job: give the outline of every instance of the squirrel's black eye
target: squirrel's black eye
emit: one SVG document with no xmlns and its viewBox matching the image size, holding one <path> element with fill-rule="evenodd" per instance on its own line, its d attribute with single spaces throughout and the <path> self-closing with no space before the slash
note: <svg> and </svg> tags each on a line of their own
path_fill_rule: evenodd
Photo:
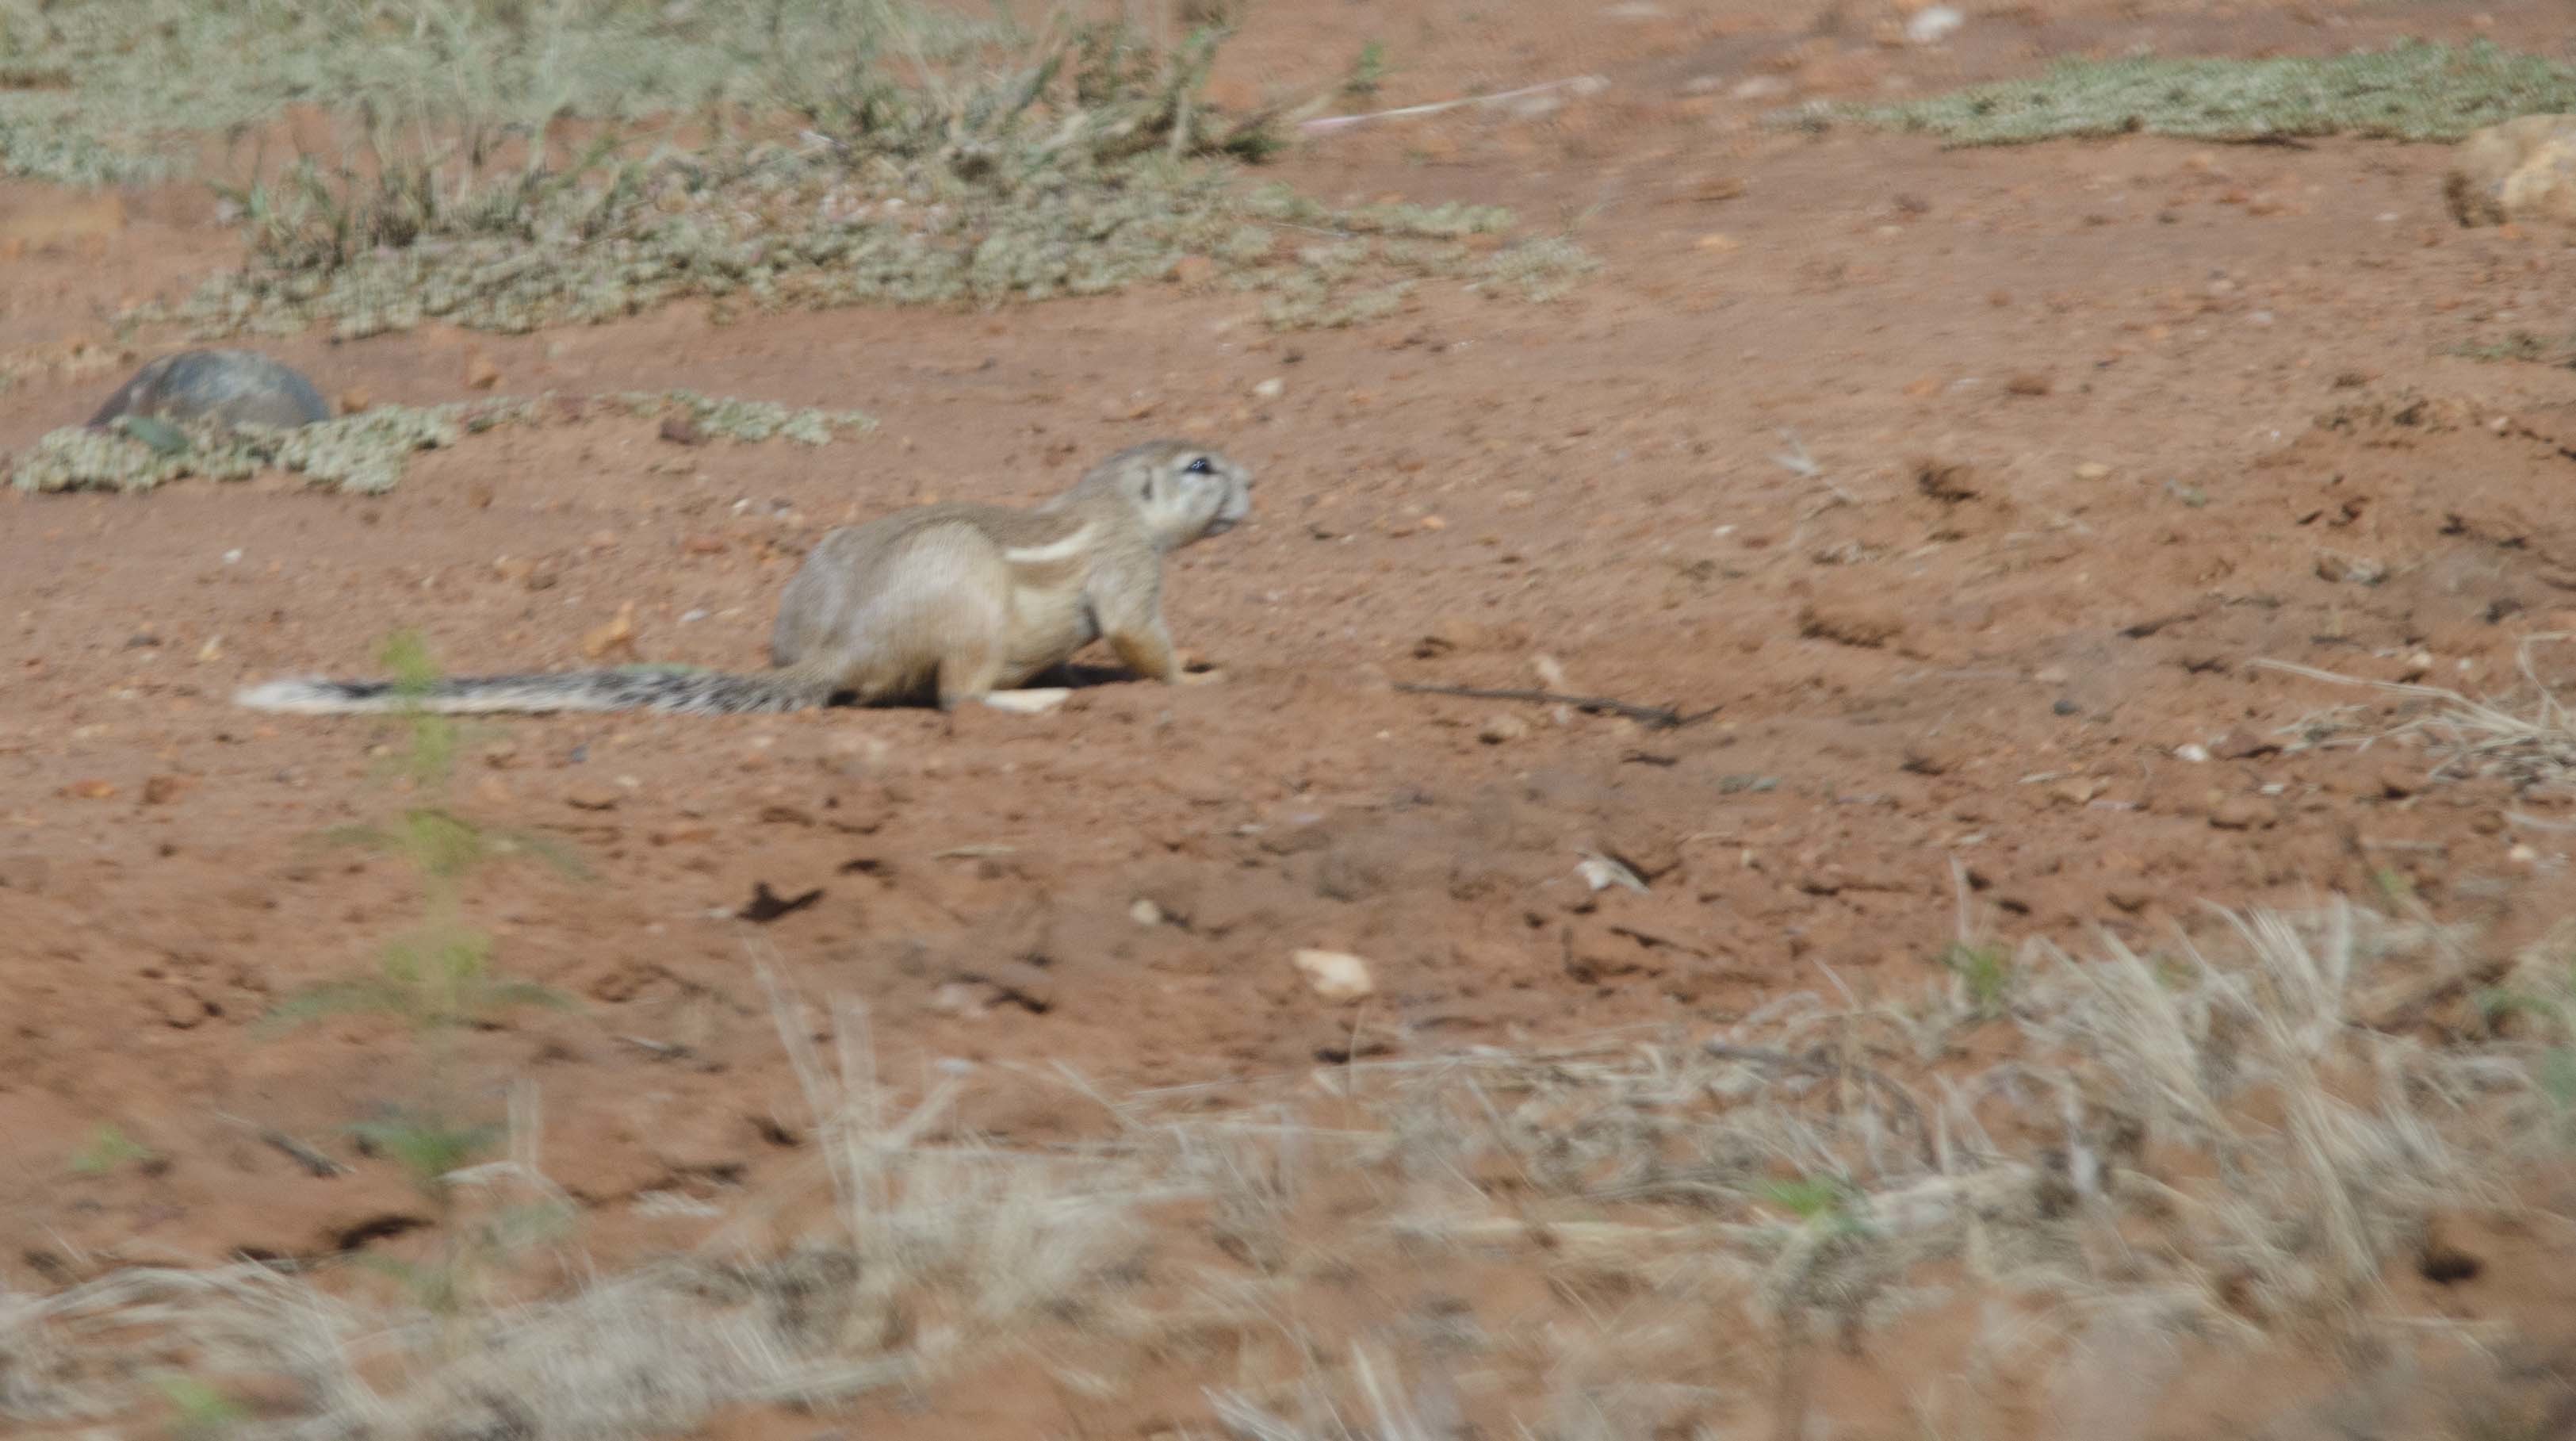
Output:
<svg viewBox="0 0 2576 1441">
<path fill-rule="evenodd" d="M 1213 467 L 1209 459 L 1203 455 L 1192 459 L 1185 468 L 1185 473 L 1194 474 L 1213 474 Z"/>
</svg>

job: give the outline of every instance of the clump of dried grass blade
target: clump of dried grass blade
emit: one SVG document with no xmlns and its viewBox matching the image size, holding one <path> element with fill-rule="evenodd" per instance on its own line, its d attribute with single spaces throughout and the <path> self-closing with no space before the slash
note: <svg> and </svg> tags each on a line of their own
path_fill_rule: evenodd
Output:
<svg viewBox="0 0 2576 1441">
<path fill-rule="evenodd" d="M 2436 1047 L 2364 1024 L 2372 1001 L 2450 939 L 2340 902 L 2307 913 L 2235 914 L 2149 953 L 2105 939 L 2090 959 L 2035 945 L 2008 1018 L 2020 1054 L 1969 1073 L 1921 1051 L 1926 1022 L 1901 1023 L 1841 993 L 1786 996 L 1712 1037 L 1657 1030 L 1542 1055 L 1495 1049 L 1335 1068 L 1332 1096 L 1249 1082 L 1225 1105 L 1109 1099 L 1112 1135 L 1039 1153 L 1005 1150 L 957 1134 L 953 1077 L 902 1103 L 878 1078 L 864 1012 L 844 1002 L 823 1016 L 765 972 L 776 1027 L 812 1116 L 813 1174 L 837 1198 L 830 1229 L 799 1247 L 750 1249 L 764 1211 L 742 1213 L 698 1253 L 474 1315 L 460 1331 L 265 1269 L 130 1272 L 59 1296 L 0 1298 L 0 1416 L 98 1415 L 113 1399 L 62 1358 L 84 1330 L 158 1334 L 159 1362 L 207 1375 L 291 1376 L 305 1411 L 279 1435 L 425 1435 L 460 1415 L 562 1435 L 637 1435 L 735 1401 L 822 1403 L 890 1382 L 919 1383 L 1066 1321 L 1100 1347 L 1229 1357 L 1236 1379 L 1209 1403 L 1230 1435 L 1252 1438 L 1451 1436 L 1482 1405 L 1451 1382 L 1517 1371 L 1539 1386 L 1554 1435 L 1632 1435 L 1721 1411 L 1724 1397 L 1785 1389 L 1800 1346 L 1859 1346 L 1903 1317 L 1968 1292 L 1981 1298 L 1978 1365 L 2080 1379 L 2106 1336 L 2168 1344 L 2366 1325 L 2391 1262 L 2411 1254 L 2437 1210 L 2506 1204 L 2511 1162 L 2527 1155 L 2542 1058 L 2532 1045 L 2480 1039 Z M 1312 1329 L 1300 1289 L 1319 1274 L 1439 1256 L 1456 1265 L 1541 1271 L 1565 1294 L 1621 1298 L 1541 1333 L 1487 1334 L 1471 1318 L 1387 1319 L 1361 1336 Z M 1240 1265 L 1144 1297 L 1116 1279 L 1179 1228 L 1197 1229 Z M 1056 1356 L 1063 1385 L 1115 1392 L 1124 1362 L 1086 1371 Z M 1711 1317 L 1746 1317 L 1735 1345 L 1707 1346 Z M 374 1381 L 386 1356 L 409 1368 L 399 1390 Z M 521 1185 L 540 1177 L 531 1144 L 513 1156 Z"/>
<path fill-rule="evenodd" d="M 2506 779 L 2519 790 L 2561 790 L 2576 780 L 2576 720 L 2535 664 L 2539 647 L 2576 639 L 2576 633 L 2552 632 L 2526 636 L 2517 648 L 2517 669 L 2529 698 L 2479 700 L 2453 689 L 2419 683 L 2354 677 L 2296 663 L 2265 659 L 2255 665 L 2339 686 L 2364 687 L 2409 700 L 2413 714 L 2392 727 L 2356 738 L 2327 740 L 2323 743 L 2370 745 L 2383 739 L 2412 738 L 2436 759 L 2426 774 L 2426 783 L 2476 776 Z M 2353 728 L 2351 721 L 2304 725 L 2305 730 L 2322 737 Z"/>
<path fill-rule="evenodd" d="M 298 1399 L 293 1417 L 268 1427 L 241 1422 L 239 1433 L 324 1438 L 532 1435 L 605 1438 L 672 1433 L 721 1407 L 762 1401 L 819 1406 L 878 1387 L 927 1379 L 948 1359 L 1000 1344 L 1031 1319 L 1079 1315 L 1100 1271 L 1133 1239 L 1140 1207 L 1180 1194 L 1155 1172 L 1108 1157 L 1044 1157 L 944 1137 L 955 1087 L 940 1087 L 897 1115 L 875 1078 L 863 1011 L 837 1005 L 828 1060 L 800 999 L 764 971 L 781 1036 L 813 1112 L 820 1162 L 838 1199 L 838 1231 L 780 1252 L 749 1250 L 740 1227 L 728 1227 L 699 1250 L 533 1299 L 494 1299 L 457 1319 L 412 1304 L 356 1299 L 302 1271 L 261 1264 L 208 1269 L 134 1268 L 50 1297 L 0 1293 L 0 1419 L 67 1420 L 129 1414 L 136 1396 L 93 1379 L 102 1371 L 83 1336 L 139 1337 L 125 1366 L 203 1380 L 284 1382 Z M 460 1179 L 519 1183 L 553 1195 L 524 1132 L 514 1131 L 513 1159 Z M 531 1126 L 533 1107 L 513 1114 L 517 1127 Z"/>
</svg>

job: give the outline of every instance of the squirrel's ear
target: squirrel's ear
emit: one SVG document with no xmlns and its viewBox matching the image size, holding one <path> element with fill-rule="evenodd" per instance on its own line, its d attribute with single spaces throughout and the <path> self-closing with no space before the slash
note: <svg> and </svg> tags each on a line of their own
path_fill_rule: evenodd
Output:
<svg viewBox="0 0 2576 1441">
<path fill-rule="evenodd" d="M 1145 471 L 1141 491 L 1141 498 L 1146 505 L 1160 504 L 1162 491 L 1162 479 L 1159 467 L 1150 467 Z"/>
</svg>

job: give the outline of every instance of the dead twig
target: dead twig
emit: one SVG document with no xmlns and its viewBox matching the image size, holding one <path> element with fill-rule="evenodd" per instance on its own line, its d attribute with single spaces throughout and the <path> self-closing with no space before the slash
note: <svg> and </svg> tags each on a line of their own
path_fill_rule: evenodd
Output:
<svg viewBox="0 0 2576 1441">
<path fill-rule="evenodd" d="M 351 1168 L 295 1137 L 276 1128 L 263 1128 L 259 1133 L 260 1140 L 291 1158 L 314 1177 L 325 1178 L 347 1173 Z"/>
<path fill-rule="evenodd" d="M 1608 929 L 1614 934 L 1620 935 L 1649 948 L 1671 948 L 1701 959 L 1717 959 L 1712 953 L 1700 947 L 1666 935 L 1623 924 L 1613 924 Z"/>
<path fill-rule="evenodd" d="M 263 1143 L 283 1153 L 314 1177 L 327 1178 L 348 1173 L 351 1168 L 292 1135 L 279 1129 L 226 1113 L 218 1113 L 220 1118 L 250 1131 Z"/>
<path fill-rule="evenodd" d="M 1598 76 L 1578 76 L 1518 88 L 1494 94 L 1421 104 L 1362 114 L 1317 117 L 1301 121 L 1297 127 L 1302 134 L 1322 134 L 1389 119 L 1414 117 L 1444 112 L 1455 108 L 1488 106 L 1562 89 L 1571 89 L 1579 95 L 1591 95 L 1607 88 L 1608 80 Z"/>
<path fill-rule="evenodd" d="M 1716 715 L 1718 707 L 1687 715 L 1669 707 L 1650 706 L 1604 697 L 1579 696 L 1534 689 L 1497 689 L 1398 682 L 1394 688 L 1401 692 L 1541 704 L 1565 704 L 1590 714 L 1612 714 L 1627 718 L 1656 730 L 1674 729 L 1697 723 Z"/>
<path fill-rule="evenodd" d="M 2541 785 L 2564 786 L 2576 772 L 2576 717 L 2540 674 L 2533 653 L 2539 645 L 2576 639 L 2571 633 L 2553 632 L 2527 636 L 2518 648 L 2518 670 L 2537 698 L 2530 715 L 2515 715 L 2498 702 L 2475 700 L 2456 690 L 2413 682 L 2371 680 L 2266 657 L 2252 662 L 2253 668 L 2275 670 L 2330 684 L 2365 688 L 2407 698 L 2430 710 L 2387 731 L 2379 739 L 2414 732 L 2440 760 L 2429 773 L 2428 780 L 2469 773 L 2503 777 L 2522 787 Z"/>
<path fill-rule="evenodd" d="M 661 1060 L 675 1060 L 685 1058 L 690 1054 L 689 1048 L 681 1044 L 658 1040 L 635 1034 L 619 1034 L 617 1039 Z"/>
</svg>

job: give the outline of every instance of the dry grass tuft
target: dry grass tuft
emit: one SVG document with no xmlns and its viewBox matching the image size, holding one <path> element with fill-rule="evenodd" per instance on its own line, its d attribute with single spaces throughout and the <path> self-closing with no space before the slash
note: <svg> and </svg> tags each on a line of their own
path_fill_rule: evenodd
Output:
<svg viewBox="0 0 2576 1441">
<path fill-rule="evenodd" d="M 2374 999 L 2447 962 L 2457 937 L 2338 903 L 2307 914 L 2228 915 L 2151 953 L 2107 941 L 2089 958 L 2028 946 L 2003 1014 L 1941 989 L 1913 1009 L 1794 994 L 1714 1035 L 1637 1034 L 1543 1055 L 1494 1051 L 1340 1067 L 1300 1083 L 1246 1083 L 1231 1100 L 1101 1097 L 1110 1123 L 1100 1140 L 1037 1152 L 987 1145 L 957 1127 L 955 1074 L 900 1096 L 877 1076 L 865 1013 L 845 1002 L 822 1014 L 764 971 L 778 1032 L 811 1114 L 812 1180 L 831 1194 L 830 1222 L 787 1244 L 761 1244 L 783 1195 L 739 1208 L 696 1253 L 539 1295 L 495 1283 L 450 1315 L 372 1297 L 334 1273 L 136 1270 L 53 1296 L 0 1295 L 0 1417 L 25 1423 L 133 1413 L 132 1377 L 168 1373 L 217 1392 L 255 1380 L 294 1403 L 246 1434 L 618 1436 L 676 1430 L 721 1406 L 769 1400 L 812 1407 L 1024 1353 L 1069 1396 L 1111 1401 L 1154 1368 L 1210 1379 L 1209 1426 L 1251 1440 L 1680 1434 L 1831 1408 L 1810 1382 L 1819 1355 L 1867 1352 L 1926 1312 L 1977 1319 L 1942 1323 L 1965 1395 L 2004 1381 L 2041 1389 L 2065 1415 L 2136 1414 L 2176 1371 L 2107 1362 L 2310 1335 L 2405 1347 L 2384 1277 L 2420 1256 L 2436 1215 L 2511 1206 L 2515 1167 L 2563 1146 L 2575 981 L 2531 1024 L 2438 1046 L 2364 1023 Z M 512 1159 L 472 1177 L 500 1195 L 547 1195 L 526 1105 Z M 2002 1026 L 2021 1041 L 2012 1060 L 1962 1071 L 1951 1037 Z M 1548 1302 L 1487 1308 L 1479 1290 L 1533 1284 Z M 2555 951 L 2531 957 L 2525 985 L 2573 974 Z"/>
<path fill-rule="evenodd" d="M 2288 662 L 2264 660 L 2257 665 L 2339 686 L 2361 686 L 2406 700 L 2408 715 L 2395 726 L 2354 735 L 2355 723 L 2344 717 L 2320 718 L 2301 724 L 2302 736 L 2312 744 L 2370 745 L 2392 740 L 2418 745 L 2432 757 L 2424 782 L 2473 777 L 2501 778 L 2520 791 L 2565 791 L 2576 778 L 2576 720 L 2536 664 L 2536 652 L 2543 646 L 2576 640 L 2576 634 L 2556 632 L 2526 636 L 2516 652 L 2524 696 L 2479 701 L 2453 689 L 2416 683 L 2367 680 Z"/>
</svg>

